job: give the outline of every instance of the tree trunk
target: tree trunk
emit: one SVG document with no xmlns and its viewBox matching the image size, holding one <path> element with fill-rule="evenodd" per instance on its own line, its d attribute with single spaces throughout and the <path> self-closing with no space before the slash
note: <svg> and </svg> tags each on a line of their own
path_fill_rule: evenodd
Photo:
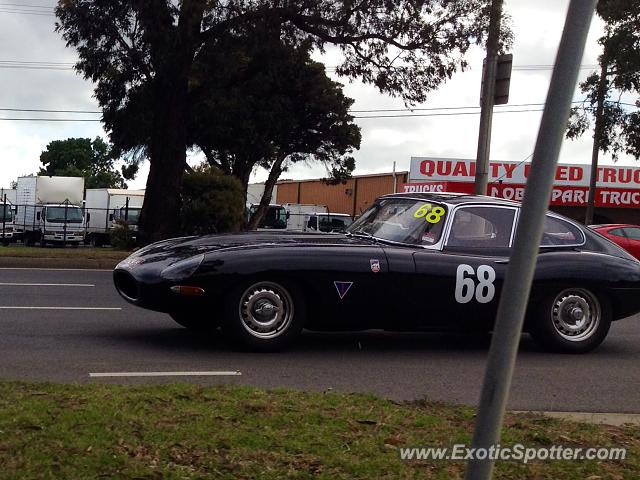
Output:
<svg viewBox="0 0 640 480">
<path fill-rule="evenodd" d="M 282 166 L 286 156 L 282 155 L 275 160 L 269 173 L 268 179 L 265 183 L 265 188 L 258 208 L 251 218 L 248 227 L 249 230 L 253 230 L 257 229 L 268 208 L 271 200 L 274 187 L 282 172 Z"/>
<path fill-rule="evenodd" d="M 152 134 L 149 148 L 150 158 L 150 168 L 143 207 L 140 216 L 139 241 L 146 244 L 179 234 L 180 214 L 180 196 L 186 161 L 189 78 L 195 50 L 200 32 L 204 9 L 204 2 L 196 0 L 183 0 L 177 27 L 172 33 L 175 41 L 165 41 L 153 55 L 158 63 L 153 85 L 154 104 Z"/>
<path fill-rule="evenodd" d="M 605 41 L 603 55 L 601 59 L 601 70 L 597 93 L 597 100 L 593 141 L 592 150 L 592 156 L 590 182 L 588 200 L 585 215 L 585 225 L 589 225 L 593 224 L 595 201 L 597 181 L 597 175 L 599 154 L 604 125 L 603 113 L 607 90 L 607 66 L 608 60 L 607 41 Z"/>
</svg>

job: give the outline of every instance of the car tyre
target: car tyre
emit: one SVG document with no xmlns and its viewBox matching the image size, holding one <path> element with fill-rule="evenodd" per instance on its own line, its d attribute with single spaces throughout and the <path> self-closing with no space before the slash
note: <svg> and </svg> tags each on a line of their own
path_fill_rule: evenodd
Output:
<svg viewBox="0 0 640 480">
<path fill-rule="evenodd" d="M 277 281 L 260 281 L 244 282 L 225 297 L 225 310 L 221 326 L 223 334 L 241 347 L 255 351 L 278 351 L 290 345 L 300 333 L 304 326 L 306 318 L 305 302 L 301 293 L 297 288 L 287 282 Z"/>
<path fill-rule="evenodd" d="M 534 310 L 534 316 L 530 319 L 529 332 L 535 341 L 544 348 L 550 351 L 565 353 L 586 353 L 598 347 L 604 340 L 610 328 L 612 317 L 611 305 L 608 299 L 585 288 L 566 288 L 548 295 L 540 302 Z"/>
</svg>

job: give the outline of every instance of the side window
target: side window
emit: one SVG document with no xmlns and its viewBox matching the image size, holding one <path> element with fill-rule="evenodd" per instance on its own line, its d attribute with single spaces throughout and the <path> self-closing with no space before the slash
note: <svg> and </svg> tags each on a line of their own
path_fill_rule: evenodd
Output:
<svg viewBox="0 0 640 480">
<path fill-rule="evenodd" d="M 563 246 L 578 245 L 584 243 L 584 238 L 582 232 L 575 226 L 561 219 L 549 216 L 546 216 L 544 225 L 541 246 Z"/>
<path fill-rule="evenodd" d="M 450 247 L 488 248 L 509 247 L 515 215 L 515 209 L 484 206 L 466 207 L 456 210 L 446 245 Z"/>
<path fill-rule="evenodd" d="M 617 228 L 615 229 L 609 230 L 608 234 L 615 236 L 626 238 L 626 236 L 622 228 Z"/>
<path fill-rule="evenodd" d="M 626 235 L 629 239 L 636 240 L 640 240 L 640 228 L 626 227 L 622 229 Z"/>
<path fill-rule="evenodd" d="M 307 228 L 312 229 L 316 229 L 316 217 L 314 216 L 310 216 L 308 221 L 307 224 Z"/>
</svg>

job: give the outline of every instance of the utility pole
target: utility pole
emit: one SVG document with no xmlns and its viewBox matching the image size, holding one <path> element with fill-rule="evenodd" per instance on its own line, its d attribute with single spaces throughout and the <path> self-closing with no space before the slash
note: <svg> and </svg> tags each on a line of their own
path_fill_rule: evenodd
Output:
<svg viewBox="0 0 640 480">
<path fill-rule="evenodd" d="M 500 28 L 503 0 L 492 0 L 489 29 L 487 40 L 487 53 L 482 83 L 481 109 L 476 164 L 475 187 L 475 194 L 486 195 L 488 183 L 488 176 L 492 122 L 497 64 L 498 48 L 500 33 Z"/>
<path fill-rule="evenodd" d="M 604 46 L 601 69 L 597 92 L 595 122 L 592 150 L 592 155 L 590 181 L 589 192 L 585 216 L 585 225 L 590 225 L 593 223 L 597 180 L 597 174 L 600 146 L 604 128 L 604 105 L 607 89 L 607 74 L 608 52 L 608 38 L 606 38 Z"/>
<path fill-rule="evenodd" d="M 501 293 L 488 357 L 472 443 L 475 452 L 482 451 L 488 453 L 491 448 L 499 444 L 502 425 L 531 287 L 535 271 L 546 211 L 549 203 L 557 162 L 565 131 L 584 48 L 597 0 L 571 0 L 559 47 L 533 156 L 531 170 L 527 183 L 514 243 Z M 466 480 L 487 480 L 491 478 L 495 458 L 487 456 L 469 460 Z"/>
</svg>

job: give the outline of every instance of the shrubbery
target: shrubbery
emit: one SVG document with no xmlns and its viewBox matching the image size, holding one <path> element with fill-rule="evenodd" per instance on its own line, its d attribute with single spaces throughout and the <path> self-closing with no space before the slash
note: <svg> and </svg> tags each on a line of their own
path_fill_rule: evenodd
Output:
<svg viewBox="0 0 640 480">
<path fill-rule="evenodd" d="M 199 235 L 239 230 L 245 220 L 245 210 L 244 193 L 241 183 L 235 178 L 224 174 L 219 170 L 205 164 L 194 168 L 193 172 L 186 173 L 183 181 L 181 227 L 182 233 L 186 235 Z"/>
<path fill-rule="evenodd" d="M 135 244 L 135 232 L 129 228 L 129 226 L 123 221 L 115 221 L 116 224 L 110 233 L 110 243 L 115 249 L 126 250 L 133 248 Z"/>
</svg>

